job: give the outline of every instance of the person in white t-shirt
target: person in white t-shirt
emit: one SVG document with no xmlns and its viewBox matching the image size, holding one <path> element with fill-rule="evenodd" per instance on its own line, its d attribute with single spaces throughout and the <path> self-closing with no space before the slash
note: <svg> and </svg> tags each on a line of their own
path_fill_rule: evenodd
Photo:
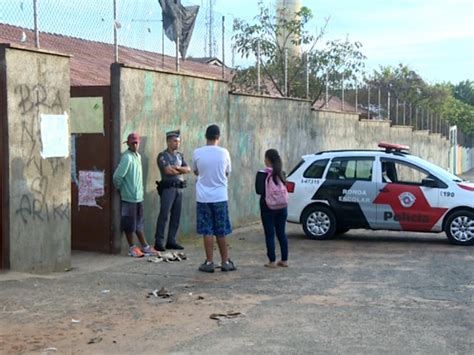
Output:
<svg viewBox="0 0 474 355">
<path fill-rule="evenodd" d="M 193 170 L 197 177 L 196 190 L 196 195 L 197 207 L 196 211 L 197 217 L 197 233 L 203 236 L 203 240 L 206 256 L 206 260 L 199 268 L 200 271 L 207 272 L 214 272 L 213 253 L 214 235 L 216 239 L 222 260 L 221 271 L 233 271 L 237 269 L 229 257 L 225 236 L 231 234 L 232 230 L 231 228 L 228 210 L 228 194 L 227 190 L 228 182 L 228 176 L 231 171 L 231 162 L 228 150 L 218 146 L 220 138 L 220 128 L 216 125 L 210 125 L 206 131 L 206 135 L 207 145 L 195 150 L 193 154 Z"/>
</svg>

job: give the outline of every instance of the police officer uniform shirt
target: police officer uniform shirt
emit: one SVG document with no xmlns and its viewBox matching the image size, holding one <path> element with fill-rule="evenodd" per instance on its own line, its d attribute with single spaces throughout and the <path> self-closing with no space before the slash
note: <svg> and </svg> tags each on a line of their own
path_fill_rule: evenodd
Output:
<svg viewBox="0 0 474 355">
<path fill-rule="evenodd" d="M 178 175 L 167 175 L 164 171 L 165 168 L 169 166 L 174 166 L 183 167 L 189 165 L 185 162 L 183 154 L 180 152 L 170 153 L 167 148 L 164 151 L 160 152 L 157 158 L 157 162 L 161 175 L 163 181 L 170 181 L 168 182 L 177 181 L 184 181 L 184 177 L 182 174 Z M 180 137 L 180 131 L 179 130 L 166 133 L 166 138 L 175 137 Z"/>
</svg>

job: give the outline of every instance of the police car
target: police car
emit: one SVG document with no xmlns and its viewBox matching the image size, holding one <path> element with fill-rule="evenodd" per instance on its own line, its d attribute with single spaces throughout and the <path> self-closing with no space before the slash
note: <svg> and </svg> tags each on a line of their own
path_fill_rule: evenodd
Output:
<svg viewBox="0 0 474 355">
<path fill-rule="evenodd" d="M 409 147 L 397 144 L 379 143 L 380 150 L 352 150 L 326 151 L 304 156 L 288 176 L 287 187 L 289 194 L 288 221 L 301 224 L 306 235 L 313 239 L 327 239 L 338 233 L 344 233 L 351 229 L 394 230 L 424 232 L 445 232 L 449 242 L 460 245 L 474 245 L 474 184 L 466 181 L 429 162 L 408 153 Z"/>
</svg>

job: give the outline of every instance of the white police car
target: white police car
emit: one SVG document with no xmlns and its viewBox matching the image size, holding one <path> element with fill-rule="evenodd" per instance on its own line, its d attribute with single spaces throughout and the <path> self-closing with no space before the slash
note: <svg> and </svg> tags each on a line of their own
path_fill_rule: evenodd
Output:
<svg viewBox="0 0 474 355">
<path fill-rule="evenodd" d="M 428 232 L 440 232 L 444 230 L 450 242 L 461 245 L 474 245 L 474 184 L 467 182 L 437 166 L 420 158 L 407 153 L 408 147 L 396 144 L 379 143 L 380 150 L 354 150 L 326 151 L 311 155 L 306 155 L 288 176 L 287 183 L 289 193 L 288 222 L 301 223 L 307 236 L 313 239 L 327 239 L 338 233 L 343 233 L 355 228 Z"/>
</svg>

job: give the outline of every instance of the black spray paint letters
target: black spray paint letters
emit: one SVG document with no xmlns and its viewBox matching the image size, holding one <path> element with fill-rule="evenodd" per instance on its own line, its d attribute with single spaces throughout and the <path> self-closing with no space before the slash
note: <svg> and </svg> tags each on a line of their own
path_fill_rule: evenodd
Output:
<svg viewBox="0 0 474 355">
<path fill-rule="evenodd" d="M 29 189 L 21 194 L 18 207 L 15 213 L 21 217 L 22 222 L 26 224 L 30 221 L 37 221 L 47 223 L 54 220 L 70 220 L 70 204 L 69 200 L 57 202 L 55 197 L 49 191 L 49 179 L 63 172 L 65 164 L 63 158 L 56 158 L 42 159 L 40 155 L 41 147 L 41 136 L 39 115 L 43 113 L 47 114 L 64 112 L 63 102 L 60 90 L 56 88 L 49 88 L 41 84 L 31 85 L 21 84 L 14 88 L 18 110 L 21 116 L 21 138 L 20 142 L 22 149 L 21 158 L 25 170 L 20 179 L 24 180 Z"/>
<path fill-rule="evenodd" d="M 38 108 L 45 107 L 43 108 L 54 109 L 56 108 L 62 110 L 64 109 L 61 98 L 60 91 L 57 89 L 49 91 L 41 84 L 37 84 L 33 86 L 29 86 L 24 84 L 21 84 L 15 88 L 14 92 L 19 96 L 19 102 L 18 106 L 21 110 L 21 114 L 24 115 Z"/>
</svg>

